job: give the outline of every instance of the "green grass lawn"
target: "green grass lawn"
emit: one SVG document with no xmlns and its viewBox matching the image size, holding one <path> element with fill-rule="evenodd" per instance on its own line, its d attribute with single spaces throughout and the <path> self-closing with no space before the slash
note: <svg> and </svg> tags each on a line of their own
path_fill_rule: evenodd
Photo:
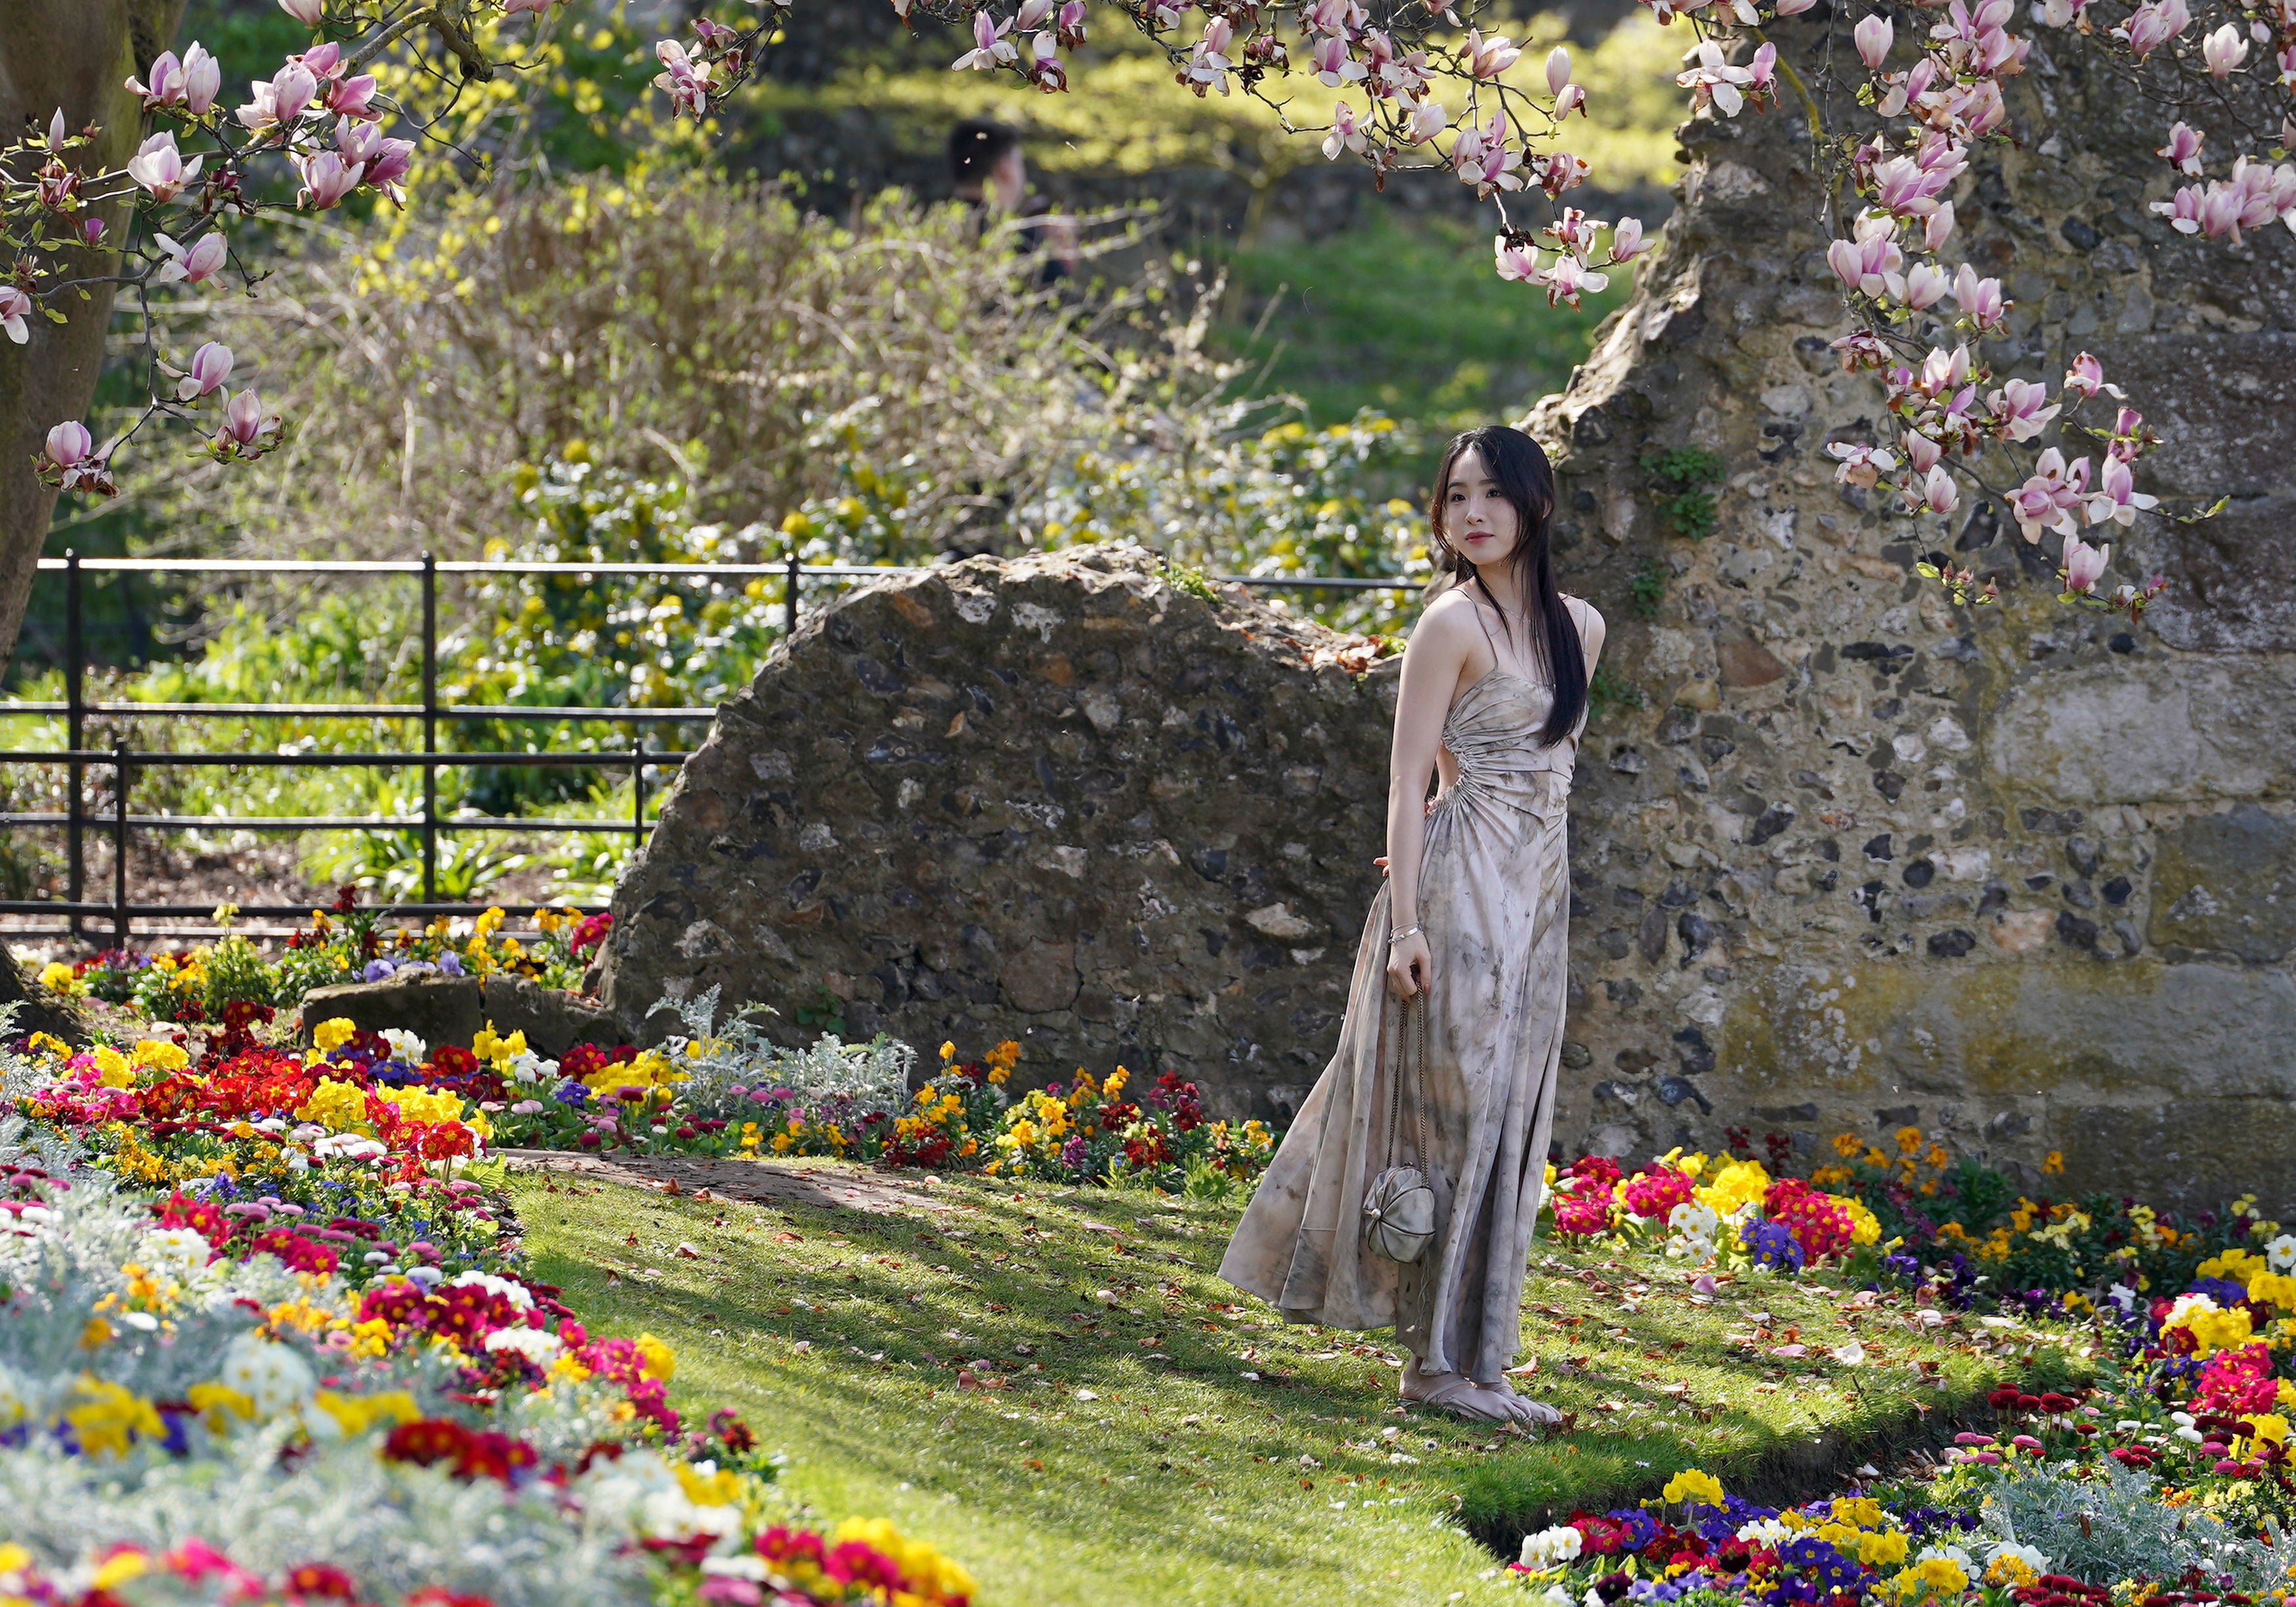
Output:
<svg viewBox="0 0 2296 1607">
<path fill-rule="evenodd" d="M 1542 396 L 1563 387 L 1573 366 L 1586 359 L 1595 324 L 1625 298 L 1631 275 L 1618 270 L 1608 291 L 1583 297 L 1581 308 L 1549 307 L 1543 291 L 1500 280 L 1494 272 L 1491 226 L 1439 215 L 1399 215 L 1389 206 L 1367 206 L 1364 221 L 1328 238 L 1234 250 L 1224 258 L 1234 283 L 1234 315 L 1214 335 L 1221 352 L 1258 364 L 1246 391 L 1289 390 L 1304 398 L 1317 425 L 1344 421 L 1366 406 L 1441 432 L 1517 418 Z"/>
<path fill-rule="evenodd" d="M 2033 1350 L 2033 1332 L 1959 1318 L 1927 1327 L 1905 1306 L 1823 1280 L 1733 1282 L 1701 1305 L 1680 1267 L 1652 1253 L 1539 1247 L 1526 1298 L 1526 1341 L 1538 1370 L 1522 1385 L 1574 1415 L 1569 1431 L 1540 1439 L 1397 1408 L 1390 1336 L 1290 1326 L 1213 1275 L 1239 1205 L 1105 1190 L 1070 1191 L 938 1178 L 929 1193 L 949 1208 L 888 1214 L 662 1196 L 624 1185 L 520 1173 L 509 1178 L 533 1265 L 601 1332 L 655 1332 L 679 1356 L 673 1398 L 685 1410 L 732 1405 L 790 1459 L 787 1487 L 826 1517 L 882 1513 L 960 1558 L 979 1578 L 984 1605 L 1249 1603 L 1303 1594 L 1320 1603 L 1436 1603 L 1496 1596 L 1500 1557 L 1476 1537 L 1512 1550 L 1527 1525 L 1652 1494 L 1672 1471 L 1697 1464 L 1748 1493 L 1810 1494 L 1829 1472 L 1939 1429 Z M 1854 1340 L 1865 1354 L 1854 1366 L 1833 1358 Z M 2062 1361 L 2045 1343 L 2042 1373 Z"/>
</svg>

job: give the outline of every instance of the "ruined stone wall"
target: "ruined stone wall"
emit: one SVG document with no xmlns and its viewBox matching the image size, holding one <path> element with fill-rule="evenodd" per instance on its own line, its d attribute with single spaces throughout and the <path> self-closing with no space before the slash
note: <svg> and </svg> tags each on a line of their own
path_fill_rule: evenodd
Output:
<svg viewBox="0 0 2296 1607">
<path fill-rule="evenodd" d="M 1612 1154 L 1718 1142 L 1726 1124 L 1790 1131 L 1807 1151 L 1845 1128 L 1872 1137 L 1904 1123 L 2030 1167 L 2062 1149 L 2072 1185 L 2196 1201 L 2258 1187 L 2276 1209 L 2296 1206 L 2296 990 L 2288 964 L 2296 939 L 2296 558 L 2287 429 L 2296 407 L 2296 252 L 2278 228 L 2234 247 L 2184 240 L 2144 207 L 2170 187 L 2152 147 L 2167 116 L 2085 82 L 2080 53 L 2045 30 L 2013 106 L 2016 149 L 1987 152 L 1960 189 L 1956 246 L 2015 298 L 2009 337 L 1984 348 L 2000 373 L 2055 381 L 2076 352 L 2092 349 L 2171 443 L 2139 468 L 2142 490 L 2234 501 L 2211 523 L 2114 532 L 2120 575 L 2164 570 L 2173 590 L 2143 625 L 2055 603 L 2056 538 L 2029 547 L 2006 517 L 1967 503 L 1951 523 L 1891 512 L 1891 497 L 1835 486 L 1823 445 L 1887 433 L 1877 386 L 1841 372 L 1826 344 L 1848 327 L 1829 272 L 1802 120 L 1786 111 L 1685 128 L 1693 164 L 1667 244 L 1566 394 L 1542 404 L 1534 425 L 1557 455 L 1566 513 L 1562 568 L 1611 619 L 1611 666 L 1648 695 L 1644 711 L 1608 717 L 1591 734 L 1574 799 L 1573 1040 L 1587 1047 L 1557 1131 Z M 1646 455 L 1681 445 L 1718 451 L 1727 477 L 1715 532 L 1694 543 L 1662 529 Z M 1938 553 L 2001 582 L 1999 607 L 1957 611 L 1909 567 Z M 1666 580 L 1653 618 L 1637 618 L 1630 581 L 1640 571 Z"/>
<path fill-rule="evenodd" d="M 1064 1078 L 1077 1068 L 1185 1069 L 1222 1114 L 1276 1114 L 1295 1107 L 1330 1054 L 1377 874 L 1397 665 L 1370 668 L 1363 645 L 1224 588 L 1215 601 L 1176 587 L 1138 551 L 1092 549 L 1009 561 L 983 558 L 871 586 L 815 616 L 722 710 L 708 742 L 685 764 L 646 850 L 619 883 L 603 992 L 622 1019 L 640 1027 L 652 1001 L 719 985 L 726 1003 L 759 999 L 781 1010 L 780 1037 L 802 1037 L 800 1008 L 834 1007 L 855 1037 L 886 1030 L 931 1054 L 946 1039 L 974 1056 L 1007 1037 L 1022 1044 L 1021 1080 Z"/>
</svg>

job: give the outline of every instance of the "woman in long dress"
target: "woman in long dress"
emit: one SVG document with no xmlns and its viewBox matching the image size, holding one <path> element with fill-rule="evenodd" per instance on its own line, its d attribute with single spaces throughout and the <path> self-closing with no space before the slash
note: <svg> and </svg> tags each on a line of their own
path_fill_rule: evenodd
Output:
<svg viewBox="0 0 2296 1607">
<path fill-rule="evenodd" d="M 1438 477 L 1430 524 L 1452 581 L 1414 628 L 1403 666 L 1391 756 L 1385 882 L 1367 919 L 1337 1051 L 1298 1115 L 1244 1215 L 1220 1267 L 1222 1278 L 1276 1305 L 1290 1320 L 1357 1330 L 1393 1325 L 1409 1355 L 1400 1395 L 1479 1420 L 1556 1421 L 1553 1408 L 1517 1395 L 1505 1376 L 1521 1345 L 1521 1300 L 1544 1183 L 1566 1000 L 1568 888 L 1565 821 L 1570 775 L 1604 624 L 1592 606 L 1559 593 L 1550 558 L 1553 471 L 1538 444 L 1513 429 L 1488 426 L 1457 437 Z M 1405 1160 L 1424 1172 L 1436 1197 L 1436 1237 L 1416 1261 L 1400 1264 L 1373 1252 L 1363 1228 L 1365 1193 L 1383 1167 Z M 1396 1086 L 1406 1020 L 1424 1010 L 1425 1045 Z"/>
</svg>

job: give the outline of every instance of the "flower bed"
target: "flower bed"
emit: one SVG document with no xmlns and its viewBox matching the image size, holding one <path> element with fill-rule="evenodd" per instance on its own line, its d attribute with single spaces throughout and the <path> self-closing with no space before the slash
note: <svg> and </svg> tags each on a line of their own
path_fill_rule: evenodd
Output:
<svg viewBox="0 0 2296 1607">
<path fill-rule="evenodd" d="M 659 1341 L 592 1335 L 552 1287 L 526 1274 L 507 1212 L 461 1172 L 488 1142 L 488 1069 L 465 1050 L 409 1067 L 343 1027 L 308 1058 L 255 1041 L 264 1007 L 239 1001 L 195 1056 L 165 1035 L 75 1054 L 50 1039 L 4 1066 L 10 1113 L 0 1119 L 0 1601 L 97 1606 L 201 1601 L 545 1607 L 545 1603 L 964 1603 L 973 1586 L 955 1563 L 873 1520 L 816 1530 L 773 1483 L 780 1460 L 731 1412 L 689 1423 L 668 1401 L 675 1359 Z"/>
<path fill-rule="evenodd" d="M 228 931 L 233 914 L 228 906 L 217 913 L 222 931 L 217 940 L 183 950 L 141 953 L 118 948 L 97 951 L 76 962 L 53 961 L 39 974 L 42 986 L 64 997 L 91 997 L 131 1010 L 147 1021 L 193 1025 L 219 1022 L 234 1003 L 291 1008 L 313 988 L 406 975 L 486 976 L 496 972 L 529 979 L 551 988 L 575 988 L 611 925 L 611 914 L 583 916 L 570 910 L 537 909 L 532 918 L 541 936 L 530 945 L 501 934 L 507 913 L 495 906 L 466 921 L 440 916 L 422 927 L 383 927 L 376 912 L 358 906 L 355 888 L 340 888 L 329 911 L 313 910 L 309 927 L 291 936 L 277 956 L 268 956 L 249 939 Z"/>
<path fill-rule="evenodd" d="M 2005 1332 L 2038 1317 L 2054 1324 L 2096 1370 L 2096 1383 L 2076 1393 L 1996 1390 L 1989 1430 L 1967 1429 L 1927 1475 L 1783 1511 L 1748 1505 L 1696 1471 L 1677 1477 L 1644 1507 L 1584 1514 L 1528 1537 L 1509 1577 L 1566 1607 L 1628 1601 L 1716 1603 L 1979 1603 L 2039 1607 L 2284 1602 L 2296 1587 L 2296 1480 L 2290 1470 L 2291 1345 L 2296 1339 L 2296 1240 L 2244 1201 L 2188 1222 L 2128 1199 L 2032 1200 L 2000 1168 L 1947 1152 L 1909 1127 L 1894 1134 L 1895 1156 L 1845 1136 L 1834 1144 L 1839 1160 L 1802 1178 L 1773 1176 L 1743 1140 L 1720 1158 L 1671 1152 L 1627 1174 L 1607 1159 L 1585 1157 L 1553 1175 L 1555 1231 L 1659 1242 L 1710 1291 L 1718 1275 L 1787 1276 L 1828 1263 L 1874 1288 L 1911 1285 L 1912 1317 L 1953 1306 L 1995 1310 L 1980 1320 Z M 1792 1150 L 1774 1138 L 1769 1160 L 1780 1165 Z"/>
</svg>

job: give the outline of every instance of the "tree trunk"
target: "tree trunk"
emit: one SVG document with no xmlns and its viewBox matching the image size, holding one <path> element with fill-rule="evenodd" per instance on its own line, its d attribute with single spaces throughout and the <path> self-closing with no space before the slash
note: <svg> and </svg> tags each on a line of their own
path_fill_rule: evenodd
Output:
<svg viewBox="0 0 2296 1607">
<path fill-rule="evenodd" d="M 144 132 L 140 102 L 123 86 L 129 75 L 144 76 L 157 55 L 169 48 L 184 9 L 184 0 L 11 0 L 0 9 L 0 129 L 13 138 L 32 124 L 43 127 L 59 107 L 71 131 L 98 124 L 98 143 L 79 154 L 82 171 L 114 170 L 133 155 Z M 33 462 L 53 424 L 86 417 L 101 371 L 114 296 L 110 286 L 91 287 L 86 300 L 68 294 L 60 304 L 69 321 L 62 326 L 35 314 L 27 345 L 0 341 L 0 664 L 12 653 L 56 496 L 37 479 Z M 115 250 L 75 252 L 66 267 L 74 275 L 111 272 L 119 259 Z M 118 245 L 125 225 L 125 206 L 102 208 L 107 245 Z"/>
</svg>

